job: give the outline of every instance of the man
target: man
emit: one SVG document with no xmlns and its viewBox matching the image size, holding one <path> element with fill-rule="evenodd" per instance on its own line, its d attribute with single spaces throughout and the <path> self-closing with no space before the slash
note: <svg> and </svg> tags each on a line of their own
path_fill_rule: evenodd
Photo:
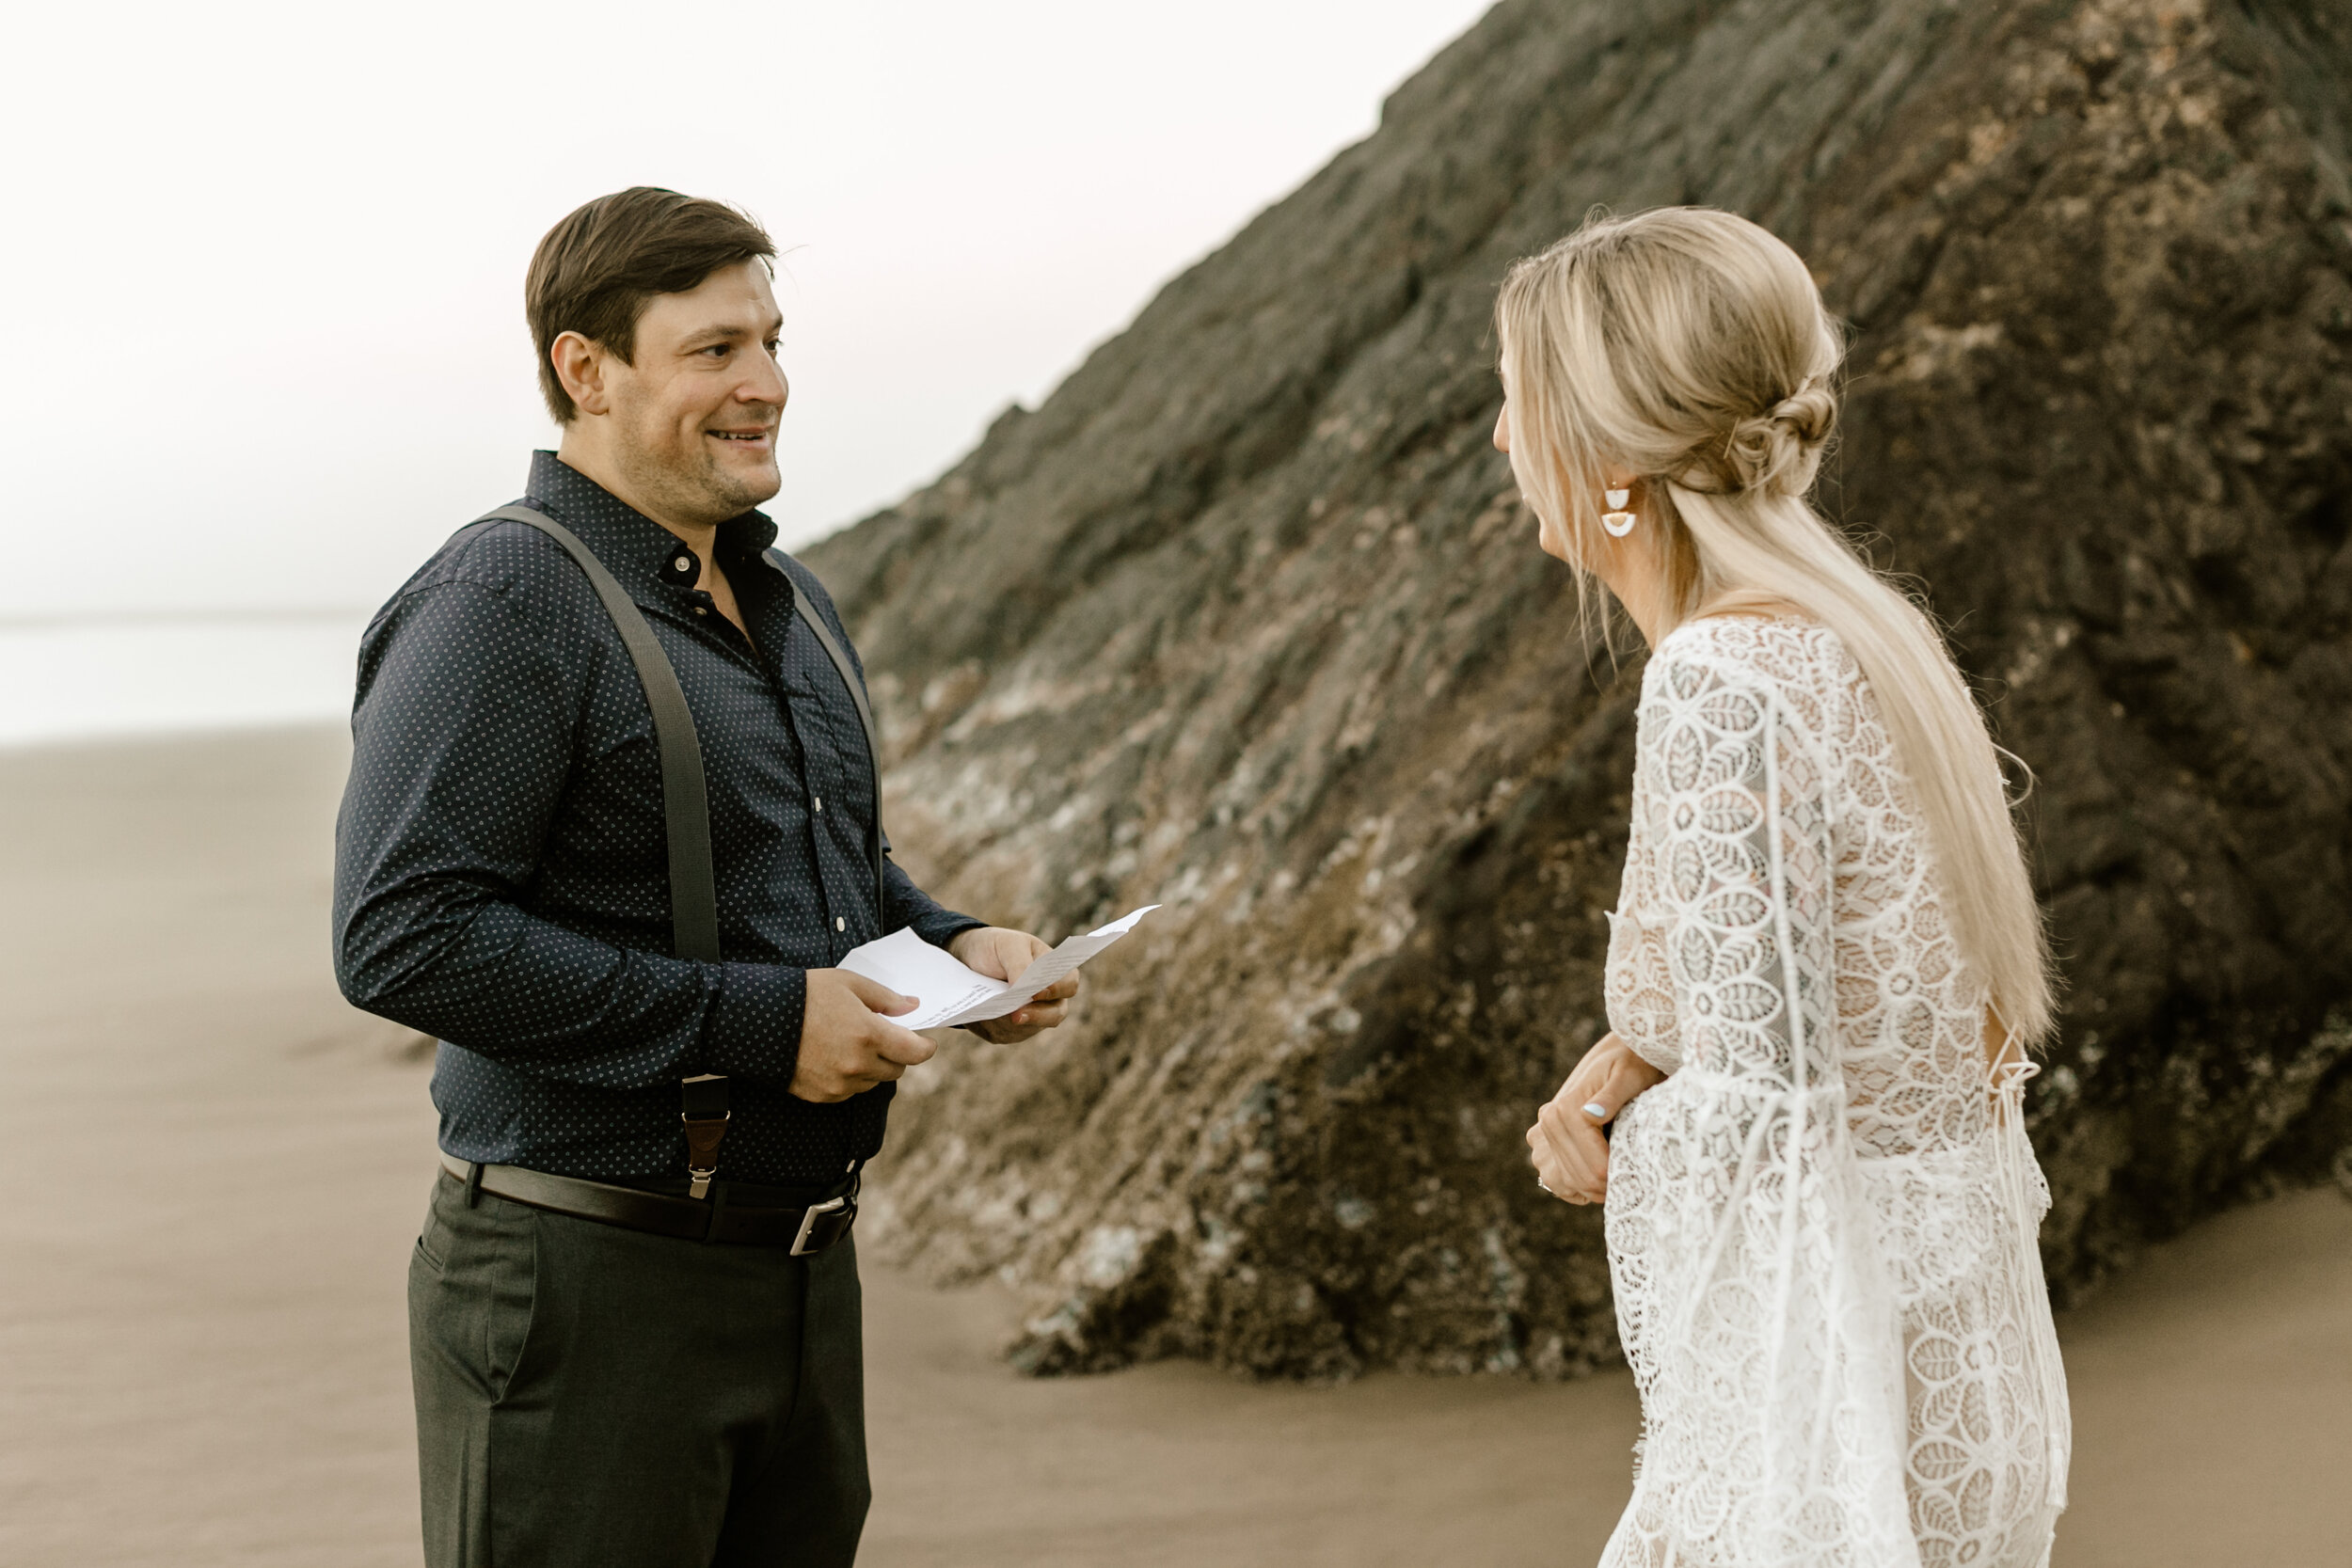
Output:
<svg viewBox="0 0 2352 1568">
<path fill-rule="evenodd" d="M 525 291 L 544 395 L 563 432 L 560 451 L 534 454 L 525 505 L 580 541 L 643 617 L 684 695 L 704 769 L 719 958 L 679 958 L 672 918 L 693 889 L 672 882 L 663 749 L 651 693 L 586 567 L 533 521 L 496 520 L 461 531 L 380 611 L 362 641 L 351 777 L 339 822 L 335 931 L 339 980 L 355 1005 L 436 1035 L 443 1169 L 410 1268 L 411 1342 L 428 1561 L 440 1565 L 849 1564 L 867 1506 L 857 1269 L 847 1231 L 860 1166 L 880 1148 L 893 1080 L 933 1054 L 930 1041 L 889 1022 L 912 1001 L 834 966 L 852 947 L 906 926 L 985 974 L 1009 979 L 1046 944 L 937 906 L 881 854 L 862 691 L 852 692 L 847 628 L 807 568 L 768 549 L 775 529 L 755 507 L 781 488 L 773 440 L 787 401 L 766 233 L 724 205 L 639 187 L 589 202 L 551 230 L 532 261 Z M 1074 978 L 981 1033 L 1012 1041 L 1061 1022 Z"/>
</svg>

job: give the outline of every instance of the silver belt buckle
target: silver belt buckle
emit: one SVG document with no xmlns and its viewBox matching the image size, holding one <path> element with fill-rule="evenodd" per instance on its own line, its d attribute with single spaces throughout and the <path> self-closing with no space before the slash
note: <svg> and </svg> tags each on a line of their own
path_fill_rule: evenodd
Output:
<svg viewBox="0 0 2352 1568">
<path fill-rule="evenodd" d="M 835 1212 L 846 1207 L 849 1201 L 847 1197 L 838 1196 L 805 1211 L 803 1221 L 793 1241 L 788 1255 L 794 1257 L 804 1256 L 807 1250 L 806 1243 L 820 1215 Z"/>
</svg>

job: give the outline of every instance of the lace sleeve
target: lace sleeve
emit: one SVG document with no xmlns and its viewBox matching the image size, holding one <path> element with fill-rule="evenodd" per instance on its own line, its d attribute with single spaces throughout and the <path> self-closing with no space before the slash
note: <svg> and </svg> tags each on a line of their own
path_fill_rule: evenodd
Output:
<svg viewBox="0 0 2352 1568">
<path fill-rule="evenodd" d="M 1678 1074 L 1628 1112 L 1613 1165 L 1608 1225 L 1628 1352 L 1642 1381 L 1648 1431 L 1641 1483 L 1609 1562 L 1916 1565 L 1903 1484 L 1906 1418 L 1899 1311 L 1877 1253 L 1846 1125 L 1833 993 L 1835 882 L 1828 726 L 1812 694 L 1728 657 L 1668 642 L 1646 692 L 1635 802 L 1650 826 L 1650 877 L 1672 995 Z"/>
</svg>

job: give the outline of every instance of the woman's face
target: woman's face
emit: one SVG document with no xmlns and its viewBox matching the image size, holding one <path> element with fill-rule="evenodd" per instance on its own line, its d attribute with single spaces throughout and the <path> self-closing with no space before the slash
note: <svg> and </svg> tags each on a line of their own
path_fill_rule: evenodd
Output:
<svg viewBox="0 0 2352 1568">
<path fill-rule="evenodd" d="M 1538 514 L 1538 545 L 1545 552 L 1565 562 L 1569 560 L 1566 541 L 1556 527 Z M 1511 451 L 1509 433 L 1509 410 L 1507 400 L 1499 414 L 1492 439 L 1495 449 L 1508 456 Z"/>
</svg>

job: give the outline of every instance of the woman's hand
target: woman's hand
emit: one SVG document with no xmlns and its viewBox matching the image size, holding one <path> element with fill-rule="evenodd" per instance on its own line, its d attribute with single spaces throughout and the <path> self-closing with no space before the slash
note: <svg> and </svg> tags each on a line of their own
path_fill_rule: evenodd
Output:
<svg viewBox="0 0 2352 1568">
<path fill-rule="evenodd" d="M 1563 1200 L 1579 1205 L 1605 1201 L 1609 1147 L 1602 1131 L 1632 1098 L 1660 1083 L 1665 1077 L 1612 1031 L 1586 1053 L 1555 1097 L 1539 1110 L 1537 1119 L 1526 1135 L 1539 1183 Z"/>
</svg>

